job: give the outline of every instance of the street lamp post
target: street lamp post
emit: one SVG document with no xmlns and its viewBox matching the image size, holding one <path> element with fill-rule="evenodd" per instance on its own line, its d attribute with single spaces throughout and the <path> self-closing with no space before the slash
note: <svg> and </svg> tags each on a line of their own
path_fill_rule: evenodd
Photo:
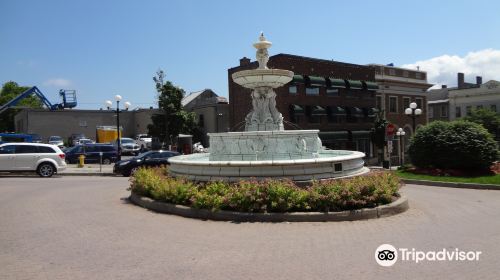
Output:
<svg viewBox="0 0 500 280">
<path fill-rule="evenodd" d="M 403 128 L 399 128 L 396 134 L 399 138 L 399 143 L 400 147 L 399 150 L 400 166 L 403 166 L 404 162 L 403 161 L 403 149 L 404 147 L 403 142 L 403 138 L 405 134 L 405 130 L 404 132 Z"/>
<path fill-rule="evenodd" d="M 413 134 L 415 134 L 416 128 L 416 116 L 417 118 L 420 114 L 421 116 L 422 110 L 419 108 L 417 108 L 417 104 L 415 102 L 411 102 L 413 103 L 410 103 L 410 107 L 405 109 L 405 114 L 408 116 L 412 117 L 413 129 Z"/>
<path fill-rule="evenodd" d="M 116 105 L 116 109 L 117 137 L 117 151 L 118 155 L 117 156 L 117 160 L 121 160 L 121 142 L 120 123 L 119 113 L 120 114 L 119 104 L 122 99 L 122 95 L 115 95 Z M 131 105 L 131 103 L 129 102 L 124 102 L 124 106 L 127 111 Z M 109 100 L 105 102 L 108 109 L 112 107 L 112 102 Z"/>
</svg>

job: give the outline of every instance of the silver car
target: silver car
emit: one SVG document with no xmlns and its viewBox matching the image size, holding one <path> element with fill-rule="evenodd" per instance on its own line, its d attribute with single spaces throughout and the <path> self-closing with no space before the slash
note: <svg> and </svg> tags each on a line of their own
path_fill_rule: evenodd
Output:
<svg viewBox="0 0 500 280">
<path fill-rule="evenodd" d="M 128 138 L 121 138 L 121 153 L 124 154 L 129 154 L 138 155 L 140 152 L 140 146 L 135 143 L 134 139 Z M 115 140 L 114 145 L 117 146 L 117 141 L 116 142 Z"/>
</svg>

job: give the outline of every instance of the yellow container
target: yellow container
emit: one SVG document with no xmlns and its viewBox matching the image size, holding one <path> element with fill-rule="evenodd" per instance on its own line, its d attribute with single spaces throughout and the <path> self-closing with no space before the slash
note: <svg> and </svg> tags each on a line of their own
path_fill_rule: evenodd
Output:
<svg viewBox="0 0 500 280">
<path fill-rule="evenodd" d="M 116 126 L 98 126 L 97 129 L 96 137 L 97 143 L 109 143 L 116 140 L 118 136 Z M 122 127 L 120 127 L 120 136 L 122 133 Z"/>
</svg>

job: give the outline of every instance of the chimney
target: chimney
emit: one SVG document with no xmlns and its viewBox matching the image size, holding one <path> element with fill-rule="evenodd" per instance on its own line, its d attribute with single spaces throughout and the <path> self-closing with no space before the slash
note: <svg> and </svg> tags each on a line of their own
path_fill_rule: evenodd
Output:
<svg viewBox="0 0 500 280">
<path fill-rule="evenodd" d="M 244 57 L 240 59 L 240 66 L 242 66 L 250 64 L 251 60 L 249 58 L 245 57 Z"/>
<path fill-rule="evenodd" d="M 457 85 L 459 89 L 464 88 L 464 73 L 458 73 L 457 75 L 458 85 Z"/>
<path fill-rule="evenodd" d="M 480 76 L 476 76 L 476 85 L 480 86 L 482 83 L 482 77 Z"/>
<path fill-rule="evenodd" d="M 442 88 L 443 89 L 447 88 L 447 85 L 444 85 L 443 83 Z"/>
</svg>

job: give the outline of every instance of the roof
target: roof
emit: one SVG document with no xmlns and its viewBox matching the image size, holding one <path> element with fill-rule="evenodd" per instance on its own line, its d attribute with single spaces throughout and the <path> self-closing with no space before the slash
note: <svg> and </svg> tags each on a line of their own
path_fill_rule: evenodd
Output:
<svg viewBox="0 0 500 280">
<path fill-rule="evenodd" d="M 184 97 L 181 101 L 182 106 L 185 106 L 191 102 L 199 96 L 204 92 L 210 89 L 206 89 L 199 91 L 190 93 L 190 94 Z"/>
</svg>

